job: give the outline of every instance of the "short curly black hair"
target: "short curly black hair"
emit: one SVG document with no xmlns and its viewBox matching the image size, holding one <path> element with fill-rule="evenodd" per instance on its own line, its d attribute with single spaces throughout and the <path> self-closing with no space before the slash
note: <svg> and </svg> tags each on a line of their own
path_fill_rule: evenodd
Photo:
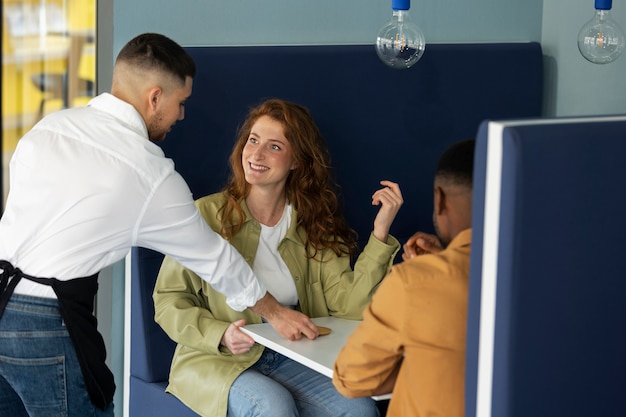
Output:
<svg viewBox="0 0 626 417">
<path fill-rule="evenodd" d="M 455 143 L 445 150 L 440 157 L 435 174 L 435 178 L 441 178 L 449 180 L 458 185 L 462 185 L 472 187 L 474 161 L 475 139 L 467 139 Z"/>
</svg>

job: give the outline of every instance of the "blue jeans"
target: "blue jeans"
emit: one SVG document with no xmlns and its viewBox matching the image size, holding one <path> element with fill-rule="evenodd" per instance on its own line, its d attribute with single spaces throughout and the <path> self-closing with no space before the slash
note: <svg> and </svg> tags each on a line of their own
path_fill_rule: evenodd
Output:
<svg viewBox="0 0 626 417">
<path fill-rule="evenodd" d="M 257 363 L 240 375 L 230 388 L 228 402 L 228 417 L 276 416 L 287 417 L 293 416 L 308 417 L 320 416 L 335 417 L 378 417 L 379 413 L 374 400 L 368 397 L 351 399 L 342 396 L 334 387 L 331 379 L 278 353 L 266 348 Z"/>
<path fill-rule="evenodd" d="M 113 417 L 113 409 L 112 403 L 105 412 L 93 406 L 89 398 L 73 345 L 59 313 L 57 300 L 13 294 L 0 320 L 0 416 L 25 417 Z"/>
</svg>

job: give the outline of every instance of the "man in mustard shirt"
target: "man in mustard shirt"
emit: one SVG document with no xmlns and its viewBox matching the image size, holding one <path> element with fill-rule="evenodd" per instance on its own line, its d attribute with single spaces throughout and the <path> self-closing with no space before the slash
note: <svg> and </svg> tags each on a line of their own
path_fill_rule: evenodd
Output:
<svg viewBox="0 0 626 417">
<path fill-rule="evenodd" d="M 363 321 L 351 336 L 337 358 L 334 369 L 333 383 L 340 393 L 349 398 L 382 394 L 393 392 L 387 413 L 387 417 L 408 416 L 417 417 L 430 416 L 462 417 L 464 413 L 464 390 L 466 335 L 471 227 L 472 183 L 474 148 L 474 140 L 465 140 L 452 145 L 440 157 L 434 180 L 434 207 L 433 220 L 438 241 L 431 235 L 417 233 L 405 244 L 404 262 L 394 266 L 382 283 L 364 312 Z"/>
</svg>

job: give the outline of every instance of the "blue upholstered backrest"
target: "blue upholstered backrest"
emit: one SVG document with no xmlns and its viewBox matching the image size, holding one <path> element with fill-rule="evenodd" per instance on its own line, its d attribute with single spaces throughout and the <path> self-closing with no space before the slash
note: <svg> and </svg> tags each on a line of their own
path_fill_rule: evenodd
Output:
<svg viewBox="0 0 626 417">
<path fill-rule="evenodd" d="M 550 119 L 484 123 L 478 133 L 474 195 L 474 225 L 471 261 L 468 342 L 466 416 L 532 417 L 575 416 L 626 416 L 626 271 L 624 259 L 624 237 L 626 233 L 626 174 L 623 167 L 626 150 L 626 116 L 606 117 Z"/>
<path fill-rule="evenodd" d="M 196 198 L 219 190 L 224 184 L 227 173 L 227 160 L 238 128 L 250 107 L 268 98 L 276 97 L 297 102 L 310 109 L 328 143 L 337 180 L 342 188 L 345 216 L 364 242 L 368 237 L 377 208 L 371 206 L 371 195 L 379 186 L 379 180 L 388 179 L 401 183 L 405 202 L 391 231 L 402 243 L 416 230 L 432 231 L 432 189 L 433 173 L 440 153 L 453 142 L 474 136 L 481 120 L 540 116 L 542 93 L 542 54 L 538 43 L 508 43 L 504 44 L 428 44 L 423 58 L 409 70 L 392 70 L 380 62 L 372 45 L 360 45 L 257 47 L 188 47 L 198 66 L 193 95 L 187 103 L 185 120 L 176 125 L 163 144 L 164 153 L 175 161 L 177 169 L 187 181 Z M 152 288 L 162 255 L 143 249 L 133 249 L 132 337 L 131 374 L 147 381 L 166 380 L 174 345 L 153 321 Z"/>
</svg>

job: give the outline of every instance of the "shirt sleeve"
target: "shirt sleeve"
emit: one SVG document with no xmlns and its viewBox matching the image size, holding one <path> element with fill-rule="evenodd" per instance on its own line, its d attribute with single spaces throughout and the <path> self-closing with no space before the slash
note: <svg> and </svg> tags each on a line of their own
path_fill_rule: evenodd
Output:
<svg viewBox="0 0 626 417">
<path fill-rule="evenodd" d="M 350 256 L 336 256 L 333 251 L 327 250 L 330 259 L 323 259 L 323 285 L 326 302 L 331 315 L 343 318 L 360 320 L 364 310 L 369 303 L 372 295 L 380 283 L 390 270 L 395 256 L 401 246 L 394 237 L 390 235 L 387 243 L 381 242 L 371 234 L 368 243 L 360 254 L 354 266 L 354 270 L 350 267 Z"/>
<path fill-rule="evenodd" d="M 192 195 L 183 178 L 177 173 L 173 171 L 156 190 L 149 203 L 138 227 L 136 241 L 138 246 L 149 248 L 170 256 L 205 280 L 217 291 L 226 296 L 228 305 L 235 310 L 240 311 L 252 306 L 265 295 L 266 289 L 257 279 L 252 270 L 236 249 L 209 227 L 200 215 L 194 203 Z"/>
<path fill-rule="evenodd" d="M 395 377 L 398 368 L 402 361 L 403 355 L 402 328 L 404 320 L 402 313 L 405 309 L 406 299 L 402 281 L 393 271 L 383 282 L 374 295 L 370 304 L 364 312 L 363 320 L 351 335 L 337 357 L 334 367 L 333 384 L 341 394 L 350 398 L 383 394 L 379 389 L 387 384 L 389 378 Z"/>
</svg>

